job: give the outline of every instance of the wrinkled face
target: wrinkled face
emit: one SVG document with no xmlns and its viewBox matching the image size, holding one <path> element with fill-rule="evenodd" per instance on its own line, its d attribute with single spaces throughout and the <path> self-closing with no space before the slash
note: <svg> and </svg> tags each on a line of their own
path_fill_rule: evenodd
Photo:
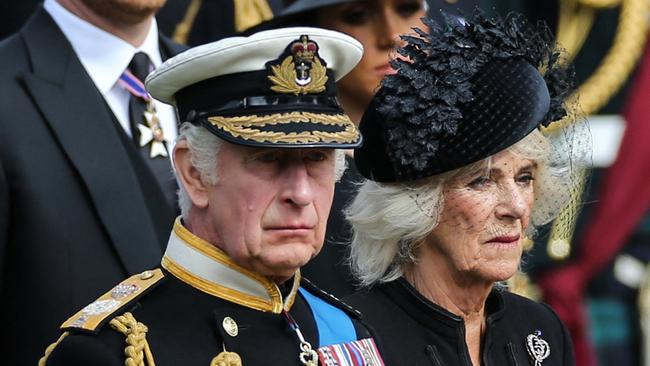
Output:
<svg viewBox="0 0 650 366">
<path fill-rule="evenodd" d="M 85 5 L 99 15 L 109 20 L 126 24 L 136 24 L 143 21 L 149 17 L 153 16 L 166 2 L 166 0 L 81 0 Z"/>
<path fill-rule="evenodd" d="M 271 278 L 286 279 L 292 276 L 298 268 L 304 265 L 319 252 L 323 244 L 326 224 L 333 196 L 335 179 L 335 153 L 333 149 L 306 148 L 302 149 L 269 149 L 251 148 L 225 143 L 220 148 L 218 159 L 218 182 L 207 189 L 208 201 L 207 214 L 209 222 L 208 227 L 214 234 L 214 241 L 239 265 Z"/>
<path fill-rule="evenodd" d="M 528 225 L 534 200 L 533 183 L 536 171 L 536 165 L 534 161 L 522 158 L 507 150 L 492 156 L 490 167 L 484 167 L 454 179 L 447 183 L 443 189 L 444 205 L 438 225 L 427 238 L 428 248 L 444 262 L 447 270 L 454 277 L 466 278 L 472 281 L 491 283 L 507 279 L 515 273 L 520 262 L 525 229 Z"/>
<path fill-rule="evenodd" d="M 423 0 L 370 0 L 366 1 L 358 1 L 325 8 L 320 13 L 320 25 L 325 28 L 336 30 L 350 35 L 360 41 L 364 47 L 364 53 L 362 59 L 355 69 L 338 82 L 341 97 L 353 100 L 365 109 L 381 80 L 386 74 L 394 72 L 388 63 L 391 51 L 401 44 L 398 35 L 408 33 L 413 33 L 412 27 L 425 27 L 419 19 L 425 15 Z"/>
</svg>

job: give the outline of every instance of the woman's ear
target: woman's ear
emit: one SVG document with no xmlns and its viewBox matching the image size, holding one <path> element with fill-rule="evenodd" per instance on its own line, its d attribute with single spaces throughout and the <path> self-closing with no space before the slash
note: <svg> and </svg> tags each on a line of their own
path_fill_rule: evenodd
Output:
<svg viewBox="0 0 650 366">
<path fill-rule="evenodd" d="M 176 143 L 173 153 L 173 157 L 174 165 L 179 182 L 184 188 L 192 202 L 192 205 L 198 208 L 206 208 L 208 205 L 208 186 L 201 177 L 200 172 L 192 165 L 191 158 L 191 154 L 186 141 L 182 140 Z"/>
</svg>

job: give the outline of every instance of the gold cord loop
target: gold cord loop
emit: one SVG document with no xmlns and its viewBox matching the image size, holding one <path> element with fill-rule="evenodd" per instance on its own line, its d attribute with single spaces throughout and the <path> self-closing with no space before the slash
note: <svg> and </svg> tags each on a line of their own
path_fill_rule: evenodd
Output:
<svg viewBox="0 0 650 366">
<path fill-rule="evenodd" d="M 115 317 L 109 323 L 112 328 L 126 336 L 126 345 L 124 352 L 126 357 L 125 362 L 125 366 L 155 366 L 154 360 L 146 338 L 146 334 L 148 330 L 147 326 L 137 321 L 129 311 L 120 316 Z"/>
<path fill-rule="evenodd" d="M 39 359 L 38 366 L 45 366 L 48 358 L 52 352 L 58 345 L 63 339 L 69 335 L 69 332 L 64 332 L 56 341 L 47 347 L 44 353 L 44 356 Z"/>
</svg>

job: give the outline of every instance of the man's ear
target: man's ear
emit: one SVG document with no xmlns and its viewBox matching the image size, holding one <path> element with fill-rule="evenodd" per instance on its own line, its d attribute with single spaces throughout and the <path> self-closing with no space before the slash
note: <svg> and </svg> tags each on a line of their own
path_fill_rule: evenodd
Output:
<svg viewBox="0 0 650 366">
<path fill-rule="evenodd" d="M 179 180 L 180 184 L 182 184 L 194 206 L 198 208 L 206 208 L 208 205 L 208 185 L 201 178 L 201 173 L 191 164 L 191 153 L 187 145 L 187 141 L 181 140 L 176 143 L 173 153 L 175 170 Z"/>
</svg>

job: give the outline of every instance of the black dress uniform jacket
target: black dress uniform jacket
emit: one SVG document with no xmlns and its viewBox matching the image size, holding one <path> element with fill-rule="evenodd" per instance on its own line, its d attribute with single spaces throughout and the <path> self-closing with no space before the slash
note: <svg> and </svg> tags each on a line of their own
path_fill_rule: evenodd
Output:
<svg viewBox="0 0 650 366">
<path fill-rule="evenodd" d="M 165 215 L 156 203 L 164 201 L 164 195 L 141 189 L 141 180 L 156 181 L 133 145 L 124 143 L 125 134 L 63 34 L 47 12 L 40 7 L 19 32 L 0 43 L 0 299 L 0 322 L 13 333 L 0 344 L 4 365 L 35 365 L 44 348 L 57 334 L 56 329 L 69 315 L 113 285 L 129 275 L 154 267 L 159 261 L 176 212 Z M 170 56 L 179 52 L 180 48 L 161 37 L 161 53 Z"/>
<path fill-rule="evenodd" d="M 245 366 L 302 365 L 299 360 L 299 340 L 281 315 L 252 309 L 203 293 L 166 273 L 163 283 L 128 308 L 136 320 L 147 326 L 148 330 L 146 338 L 153 354 L 156 365 L 198 365 L 203 366 L 210 365 L 211 360 L 224 350 L 237 353 Z M 64 338 L 49 357 L 46 365 L 72 365 L 123 366 L 125 361 L 124 351 L 126 346 L 124 335 L 104 324 L 97 334 L 78 332 Z M 302 297 L 298 295 L 290 311 L 305 338 L 316 347 L 318 343 L 318 332 L 310 309 Z M 223 322 L 226 317 L 233 319 L 238 325 L 238 334 L 233 337 L 224 331 Z M 347 313 L 354 317 L 353 323 L 360 338 L 370 337 L 369 332 L 362 325 L 353 311 Z M 317 295 L 336 305 L 342 306 L 317 290 L 303 279 L 301 285 Z"/>
<path fill-rule="evenodd" d="M 367 292 L 353 295 L 345 300 L 363 314 L 363 318 L 373 329 L 378 338 L 382 354 L 387 365 L 421 366 L 472 366 L 465 340 L 465 327 L 462 319 L 430 301 L 421 295 L 405 279 L 401 278 L 395 281 L 380 285 Z M 482 347 L 482 366 L 521 366 L 535 365 L 527 350 L 527 336 L 539 332 L 539 337 L 548 343 L 550 354 L 542 361 L 541 366 L 565 366 L 574 365 L 573 350 L 568 332 L 555 313 L 547 306 L 508 292 L 494 289 L 486 301 L 487 324 Z"/>
<path fill-rule="evenodd" d="M 136 320 L 147 327 L 146 339 L 156 365 L 210 365 L 214 357 L 224 351 L 238 353 L 244 366 L 302 365 L 299 359 L 300 349 L 299 339 L 281 312 L 283 308 L 294 318 L 306 340 L 316 349 L 319 343 L 319 332 L 310 306 L 298 291 L 298 286 L 343 311 L 351 320 L 358 339 L 372 337 L 360 320 L 360 314 L 331 296 L 318 289 L 298 274 L 281 288 L 260 276 L 239 267 L 221 252 L 214 251 L 180 227 L 177 221 L 175 232 L 184 231 L 180 235 L 195 243 L 192 247 L 186 246 L 167 249 L 162 265 L 171 271 L 158 272 L 164 279 L 157 281 L 154 276 L 147 280 L 158 282 L 142 288 L 137 295 L 108 315 L 101 315 L 101 321 L 93 323 L 93 317 L 79 322 L 82 312 L 75 315 L 61 327 L 70 334 L 57 344 L 47 359 L 46 365 L 107 365 L 123 366 L 125 361 L 126 336 L 110 325 L 109 321 L 126 312 L 130 312 Z M 189 249 L 214 253 L 212 259 L 218 258 L 208 266 L 196 266 L 195 257 L 187 260 L 188 256 L 196 256 L 196 252 L 186 251 Z M 246 283 L 249 288 L 256 283 L 265 287 L 269 294 L 236 293 L 233 289 L 241 288 Z M 210 275 L 204 274 L 218 263 L 224 266 Z M 111 298 L 106 295 L 95 304 Z M 210 282 L 207 278 L 220 282 Z M 237 273 L 229 272 L 233 268 Z"/>
</svg>

